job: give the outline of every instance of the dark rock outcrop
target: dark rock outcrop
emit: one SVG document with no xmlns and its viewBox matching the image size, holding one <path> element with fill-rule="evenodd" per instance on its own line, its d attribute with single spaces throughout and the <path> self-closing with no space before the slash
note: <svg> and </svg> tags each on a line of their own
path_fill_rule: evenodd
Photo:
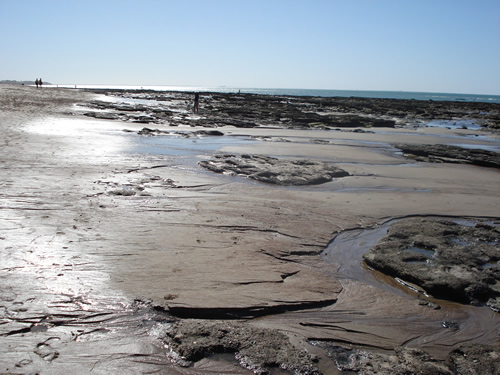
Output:
<svg viewBox="0 0 500 375">
<path fill-rule="evenodd" d="M 264 305 L 241 307 L 201 307 L 199 308 L 190 306 L 188 307 L 180 305 L 168 304 L 168 311 L 171 315 L 179 318 L 192 319 L 251 319 L 267 315 L 278 314 L 284 313 L 290 311 L 294 311 L 312 309 L 325 307 L 334 304 L 337 300 L 334 298 L 325 298 L 325 300 L 319 301 L 303 302 L 299 301 L 295 303 L 281 303 L 274 305 Z"/>
<path fill-rule="evenodd" d="M 163 134 L 170 134 L 169 132 L 160 130 L 158 129 L 153 129 L 145 127 L 143 128 L 137 132 L 137 134 L 142 135 L 151 136 Z"/>
<path fill-rule="evenodd" d="M 450 353 L 449 358 L 451 364 L 450 366 L 456 374 L 464 374 L 468 375 L 483 374 L 500 374 L 500 348 L 487 345 L 469 343 L 461 346 Z"/>
<path fill-rule="evenodd" d="M 479 375 L 495 375 L 500 373 L 500 349 L 489 345 L 473 344 L 465 344 L 452 351 L 449 355 L 447 361 L 439 361 L 427 353 L 419 349 L 408 347 L 397 347 L 394 354 L 377 353 L 362 349 L 352 348 L 347 348 L 326 342 L 316 341 L 311 344 L 325 348 L 328 356 L 334 361 L 338 369 L 343 373 L 394 375 L 422 374 L 431 375 L 452 375 L 456 374 Z"/>
<path fill-rule="evenodd" d="M 137 134 L 142 135 L 150 136 L 161 135 L 170 135 L 186 137 L 203 136 L 223 136 L 224 134 L 223 132 L 216 130 L 201 130 L 190 132 L 174 132 L 157 129 L 153 129 L 145 127 L 137 132 Z M 127 132 L 132 132 L 131 130 Z"/>
<path fill-rule="evenodd" d="M 496 152 L 479 149 L 468 149 L 455 146 L 444 145 L 400 144 L 395 144 L 394 147 L 401 149 L 403 153 L 419 161 L 432 162 L 441 162 L 466 164 L 470 164 L 487 167 L 500 168 L 500 154 Z"/>
<path fill-rule="evenodd" d="M 223 132 L 216 130 L 201 130 L 193 132 L 194 135 L 198 135 L 215 136 L 223 136 L 224 134 Z"/>
<path fill-rule="evenodd" d="M 305 351 L 295 348 L 290 342 L 287 336 L 279 331 L 252 327 L 251 325 L 228 321 L 182 320 L 168 326 L 162 338 L 170 349 L 180 357 L 178 363 L 185 366 L 212 354 L 221 353 L 234 353 L 236 358 L 240 361 L 241 365 L 259 374 L 264 374 L 271 368 L 279 367 L 292 373 L 306 375 L 320 375 L 319 371 L 314 364 L 312 356 Z"/>
<path fill-rule="evenodd" d="M 192 118 L 191 113 L 193 93 L 185 92 L 172 92 L 145 90 L 130 90 L 93 89 L 85 91 L 108 94 L 128 99 L 151 100 L 152 105 L 131 104 L 103 101 L 95 101 L 87 105 L 92 108 L 119 114 L 122 121 L 139 114 L 151 116 L 155 123 L 167 123 L 171 126 L 193 124 L 206 127 L 231 126 L 246 128 L 260 126 L 280 126 L 294 128 L 309 128 L 313 129 L 390 127 L 407 123 L 424 125 L 431 120 L 458 121 L 464 120 L 479 124 L 492 130 L 500 130 L 500 104 L 495 103 L 409 100 L 347 97 L 324 97 L 242 94 L 207 92 L 200 95 L 200 114 Z"/>
<path fill-rule="evenodd" d="M 83 114 L 86 116 L 91 117 L 99 119 L 114 120 L 119 120 L 120 118 L 121 117 L 117 114 L 112 112 L 88 112 Z"/>
<path fill-rule="evenodd" d="M 450 221 L 413 218 L 399 221 L 392 225 L 384 238 L 364 256 L 364 261 L 371 267 L 389 275 L 417 285 L 436 297 L 467 303 L 482 302 L 497 298 L 500 294 L 500 228 L 479 222 L 474 227 L 458 224 Z"/>
<path fill-rule="evenodd" d="M 344 177 L 350 175 L 346 171 L 327 163 L 323 162 L 307 160 L 295 160 L 279 159 L 267 156 L 245 154 L 239 157 L 235 155 L 219 155 L 210 160 L 198 162 L 203 167 L 217 173 L 223 173 L 235 175 L 242 175 L 258 181 L 277 185 L 292 186 L 322 184 L 330 181 L 334 178 Z"/>
</svg>

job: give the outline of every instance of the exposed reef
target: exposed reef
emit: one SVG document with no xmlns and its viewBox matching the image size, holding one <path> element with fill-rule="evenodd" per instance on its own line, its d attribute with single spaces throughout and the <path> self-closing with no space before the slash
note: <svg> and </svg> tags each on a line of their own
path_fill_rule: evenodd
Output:
<svg viewBox="0 0 500 375">
<path fill-rule="evenodd" d="M 447 375 L 462 374 L 488 374 L 492 375 L 500 373 L 500 350 L 495 346 L 465 344 L 452 351 L 445 362 L 437 360 L 424 351 L 409 347 L 400 347 L 390 354 L 370 352 L 362 349 L 342 347 L 323 342 L 313 342 L 313 344 L 327 349 L 328 355 L 336 364 L 341 373 L 358 374 L 398 375 L 417 374 Z"/>
<path fill-rule="evenodd" d="M 193 94 L 189 93 L 145 90 L 100 90 L 92 89 L 91 92 L 118 96 L 126 99 L 151 100 L 155 105 L 136 104 L 102 101 L 95 101 L 85 106 L 94 110 L 84 114 L 92 117 L 144 123 L 168 124 L 174 126 L 185 124 L 210 127 L 231 126 L 242 128 L 250 128 L 258 126 L 279 126 L 291 128 L 314 129 L 393 127 L 408 124 L 424 124 L 431 120 L 471 120 L 490 130 L 500 129 L 500 104 L 475 102 L 428 101 L 372 98 L 340 97 L 279 96 L 252 94 L 214 93 L 207 92 L 200 95 L 200 115 L 193 116 L 191 112 Z"/>
<path fill-rule="evenodd" d="M 364 261 L 371 267 L 389 275 L 417 285 L 435 297 L 467 303 L 487 302 L 493 308 L 497 305 L 500 294 L 500 232 L 499 227 L 480 222 L 473 226 L 464 225 L 449 221 L 417 218 L 403 219 L 393 224 L 384 238 L 364 256 Z"/>
<path fill-rule="evenodd" d="M 199 162 L 202 167 L 217 173 L 221 173 L 246 176 L 254 180 L 271 184 L 292 186 L 322 184 L 330 181 L 334 178 L 346 177 L 350 174 L 344 170 L 324 162 L 305 160 L 296 160 L 280 159 L 267 156 L 245 154 L 238 156 L 230 154 L 224 155 L 216 155 L 213 159 Z"/>
<path fill-rule="evenodd" d="M 296 374 L 309 375 L 321 375 L 314 364 L 314 357 L 304 350 L 298 349 L 292 345 L 288 337 L 284 334 L 276 330 L 257 328 L 247 324 L 230 321 L 182 320 L 168 326 L 161 338 L 174 353 L 179 365 L 188 366 L 193 362 L 215 353 L 233 353 L 242 365 L 258 374 L 268 373 L 269 369 L 278 367 Z"/>
<path fill-rule="evenodd" d="M 288 303 L 281 302 L 275 305 L 265 305 L 242 307 L 233 307 L 229 306 L 221 308 L 214 307 L 210 308 L 206 307 L 188 307 L 168 304 L 168 312 L 175 317 L 190 319 L 194 318 L 201 319 L 251 319 L 267 315 L 278 314 L 290 311 L 294 311 L 312 309 L 324 307 L 334 304 L 337 298 L 326 298 L 325 300 L 319 301 Z"/>
<path fill-rule="evenodd" d="M 165 135 L 173 135 L 180 136 L 188 138 L 198 136 L 223 136 L 224 134 L 223 132 L 216 130 L 200 130 L 189 132 L 174 132 L 166 131 L 158 129 L 153 129 L 145 127 L 137 132 L 137 134 L 142 135 L 148 136 Z M 123 130 L 126 132 L 132 132 L 129 130 Z"/>
<path fill-rule="evenodd" d="M 449 163 L 470 164 L 487 167 L 496 168 L 500 168 L 500 154 L 496 152 L 479 149 L 468 149 L 456 146 L 442 145 L 404 144 L 396 144 L 393 146 L 401 150 L 405 155 L 419 161 L 443 163 Z"/>
</svg>

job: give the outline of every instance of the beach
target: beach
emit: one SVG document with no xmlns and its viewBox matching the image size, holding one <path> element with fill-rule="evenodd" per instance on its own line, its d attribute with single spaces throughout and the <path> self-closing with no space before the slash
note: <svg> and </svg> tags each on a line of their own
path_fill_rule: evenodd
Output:
<svg viewBox="0 0 500 375">
<path fill-rule="evenodd" d="M 395 219 L 434 218 L 480 223 L 494 233 L 500 221 L 500 175 L 496 166 L 500 144 L 498 104 L 343 98 L 339 99 L 212 93 L 201 94 L 199 114 L 192 114 L 193 93 L 110 90 L 88 90 L 2 85 L 0 89 L 1 148 L 0 237 L 2 290 L 0 296 L 0 373 L 120 373 L 210 374 L 284 373 L 335 374 L 347 371 L 390 373 L 390 368 L 417 372 L 428 362 L 435 373 L 454 373 L 451 363 L 478 367 L 476 372 L 486 374 L 499 354 L 500 316 L 492 307 L 500 291 L 496 282 L 498 240 L 488 240 L 493 249 L 488 274 L 491 291 L 467 295 L 471 301 L 437 298 L 363 264 L 364 231 L 381 227 Z M 358 243 L 350 242 L 339 250 L 346 257 L 327 251 L 330 242 L 345 233 L 356 233 Z M 491 360 L 461 362 L 468 343 L 483 348 Z M 402 145 L 449 146 L 445 154 L 427 148 L 425 153 Z M 425 126 L 435 120 L 440 126 Z"/>
</svg>

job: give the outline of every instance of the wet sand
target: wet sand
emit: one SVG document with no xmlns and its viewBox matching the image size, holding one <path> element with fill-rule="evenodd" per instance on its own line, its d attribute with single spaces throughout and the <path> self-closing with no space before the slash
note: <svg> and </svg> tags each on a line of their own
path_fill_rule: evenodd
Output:
<svg viewBox="0 0 500 375">
<path fill-rule="evenodd" d="M 74 90 L 0 86 L 1 168 L 0 231 L 2 291 L 0 295 L 1 347 L 0 372 L 63 373 L 76 367 L 83 373 L 118 371 L 129 373 L 156 371 L 169 374 L 209 373 L 214 370 L 229 373 L 247 373 L 236 364 L 215 358 L 195 363 L 195 369 L 173 365 L 158 330 L 176 317 L 243 321 L 252 327 L 279 329 L 297 346 L 317 354 L 322 373 L 336 373 L 335 364 L 320 347 L 308 345 L 308 339 L 387 353 L 402 345 L 423 349 L 440 360 L 463 341 L 499 346 L 500 316 L 486 308 L 440 302 L 441 310 L 432 310 L 411 293 L 398 294 L 339 274 L 337 265 L 325 261 L 321 254 L 331 240 L 346 229 L 375 227 L 390 219 L 415 215 L 498 218 L 500 176 L 497 169 L 455 164 L 416 163 L 403 157 L 391 143 L 491 145 L 498 135 L 463 129 L 411 128 L 385 129 L 362 133 L 276 127 L 237 128 L 227 125 L 216 128 L 238 142 L 197 150 L 207 137 L 191 139 L 183 151 L 167 152 L 168 141 L 160 153 L 151 149 L 144 137 L 137 134 L 144 123 L 89 119 L 77 104 L 103 98 L 98 94 Z M 325 184 L 301 187 L 282 187 L 209 172 L 195 164 L 217 153 L 260 154 L 283 158 L 305 158 L 333 163 L 351 174 Z M 165 131 L 196 131 L 199 118 L 211 116 L 201 102 L 200 116 L 181 115 L 184 124 L 154 124 Z M 443 329 L 442 321 L 459 321 L 461 330 Z"/>
</svg>

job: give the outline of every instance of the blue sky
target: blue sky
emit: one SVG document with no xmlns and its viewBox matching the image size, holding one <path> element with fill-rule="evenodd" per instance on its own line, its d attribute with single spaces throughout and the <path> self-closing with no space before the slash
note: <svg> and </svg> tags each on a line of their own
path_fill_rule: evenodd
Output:
<svg viewBox="0 0 500 375">
<path fill-rule="evenodd" d="M 169 85 L 220 86 L 255 88 L 291 88 L 420 91 L 489 94 L 500 94 L 500 0 L 198 0 L 0 0 L 0 79 L 26 80 L 38 77 L 58 84 Z"/>
</svg>

